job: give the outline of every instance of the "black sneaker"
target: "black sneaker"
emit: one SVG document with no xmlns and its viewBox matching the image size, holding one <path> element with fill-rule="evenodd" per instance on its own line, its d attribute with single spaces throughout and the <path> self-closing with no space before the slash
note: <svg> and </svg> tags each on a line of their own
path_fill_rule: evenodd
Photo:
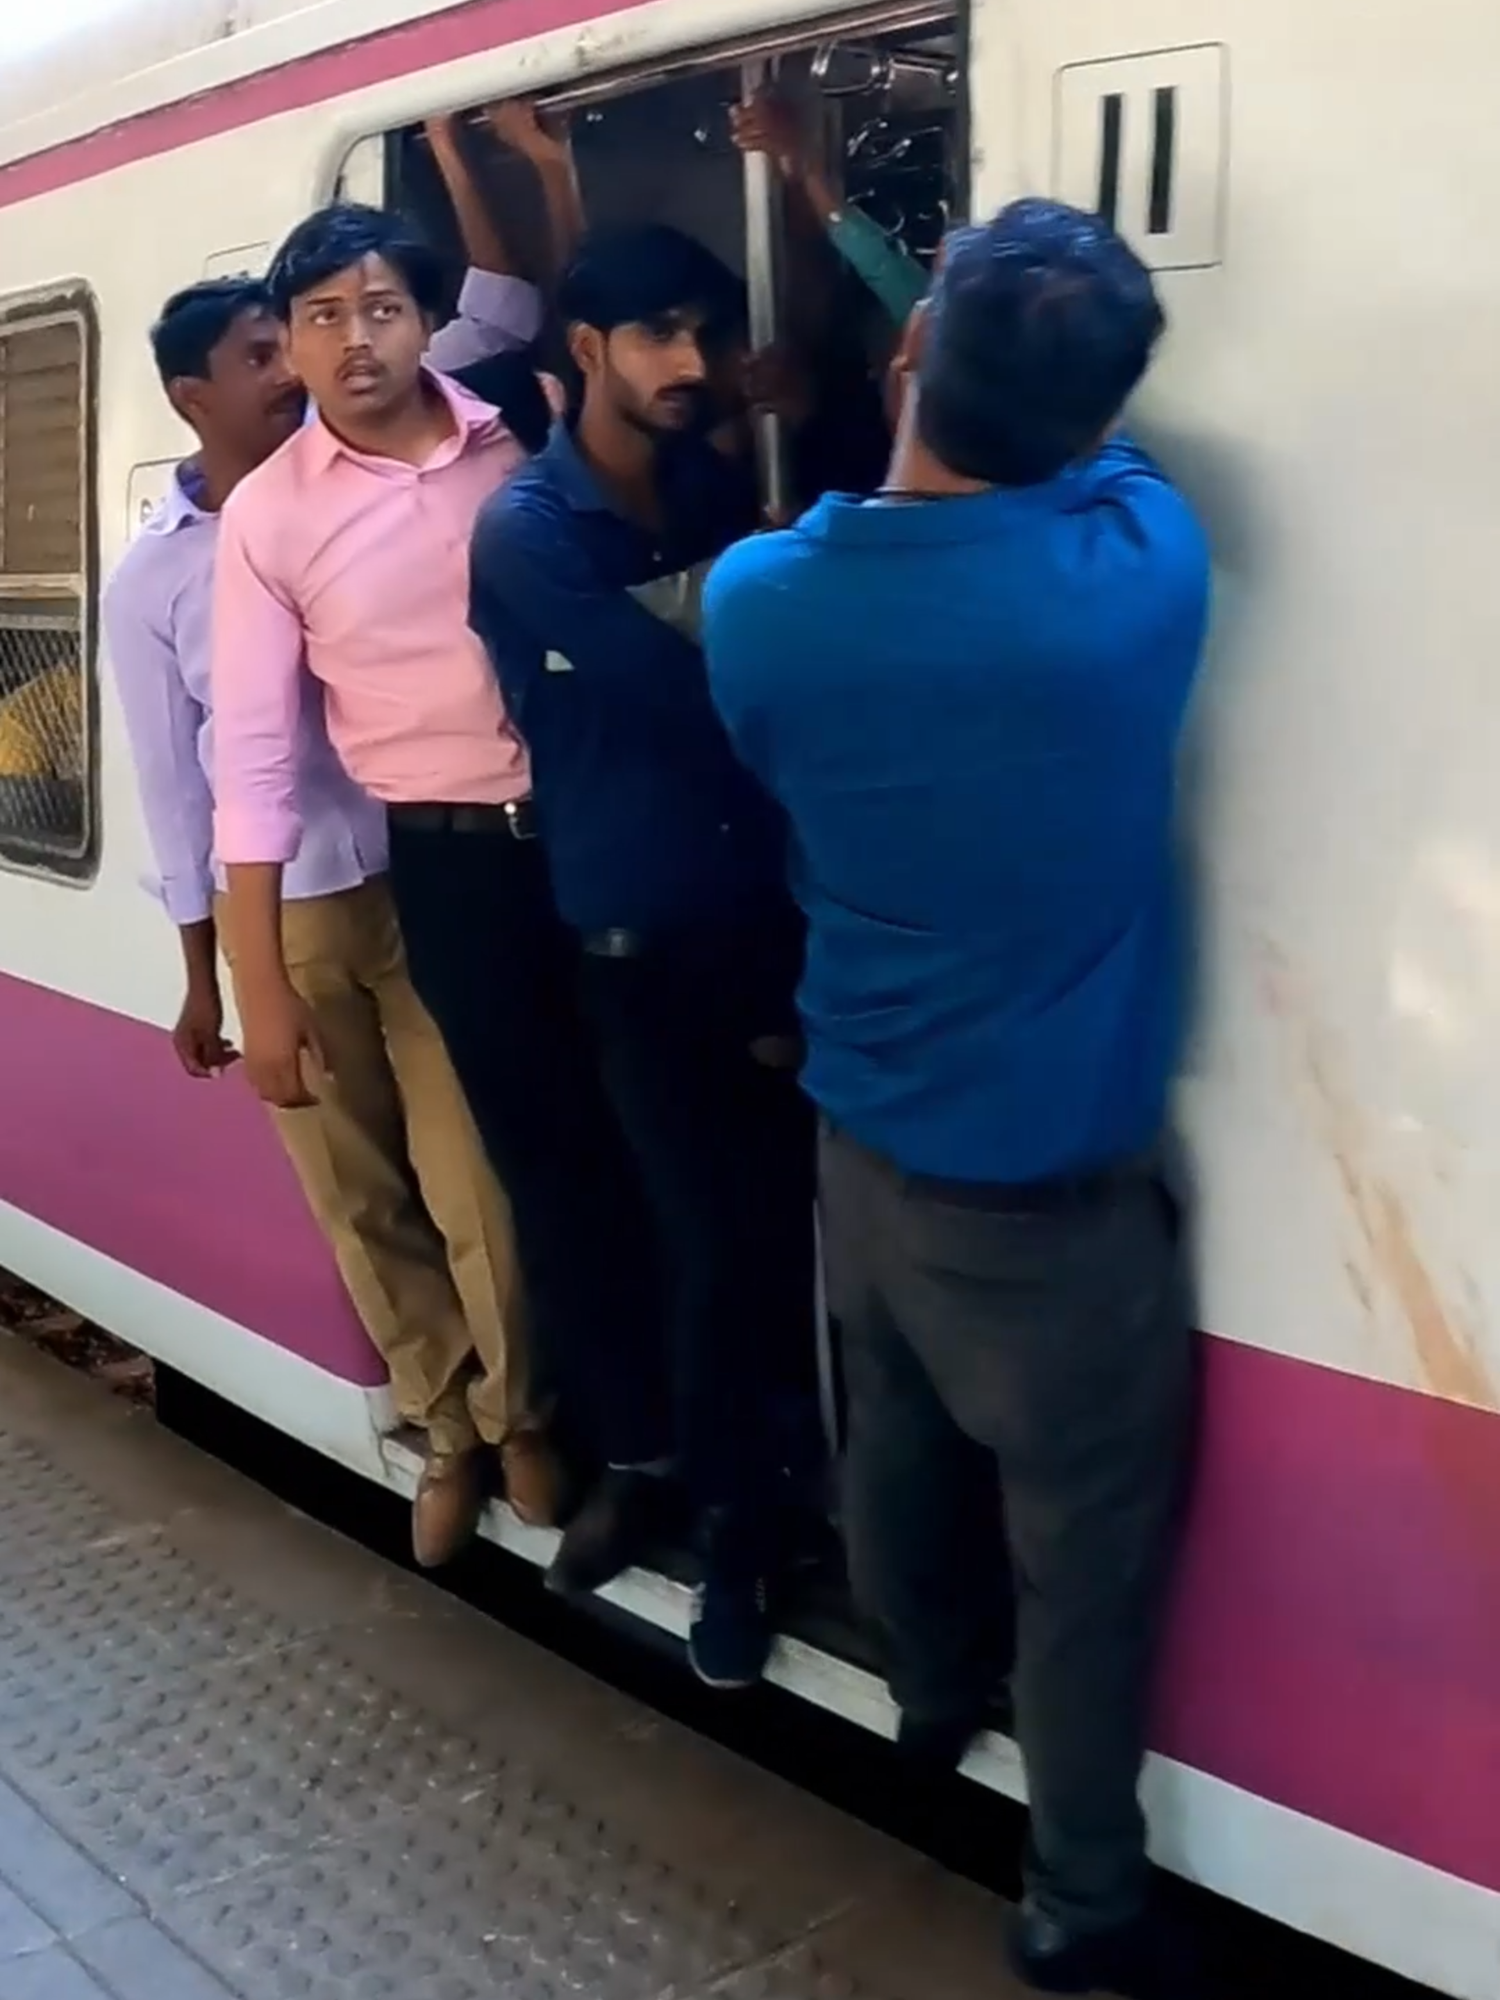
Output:
<svg viewBox="0 0 1500 2000">
<path fill-rule="evenodd" d="M 774 1642 L 767 1563 L 756 1555 L 731 1520 L 720 1517 L 706 1524 L 703 1581 L 695 1595 L 689 1641 L 689 1658 L 696 1676 L 707 1685 L 721 1691 L 746 1690 L 761 1682 Z"/>
<path fill-rule="evenodd" d="M 624 1470 L 607 1470 L 568 1526 L 546 1578 L 547 1589 L 562 1596 L 591 1596 L 642 1560 L 666 1529 L 671 1509 L 668 1480 L 654 1474 Z"/>
<path fill-rule="evenodd" d="M 1014 1915 L 1008 1933 L 1008 1956 L 1015 1971 L 1028 1986 L 1039 1992 L 1076 1995 L 1106 1992 L 1123 2000 L 1204 2000 L 1203 1972 L 1190 1936 L 1153 1914 L 1114 1931 L 1077 1935 L 1029 1905 L 1023 1905 Z"/>
<path fill-rule="evenodd" d="M 986 1718 L 981 1710 L 927 1717 L 902 1712 L 898 1728 L 897 1748 L 903 1760 L 926 1777 L 950 1776 L 960 1769 L 970 1748 L 986 1725 Z"/>
</svg>

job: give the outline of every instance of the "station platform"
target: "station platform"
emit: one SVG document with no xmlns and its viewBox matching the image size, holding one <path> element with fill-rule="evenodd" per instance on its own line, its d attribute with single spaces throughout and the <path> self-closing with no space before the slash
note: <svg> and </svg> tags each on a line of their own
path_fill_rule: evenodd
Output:
<svg viewBox="0 0 1500 2000">
<path fill-rule="evenodd" d="M 997 1901 L 878 1834 L 646 1709 L 301 1516 L 42 1355 L 0 1336 L 0 2000 L 700 2000 L 1006 2000 Z"/>
</svg>

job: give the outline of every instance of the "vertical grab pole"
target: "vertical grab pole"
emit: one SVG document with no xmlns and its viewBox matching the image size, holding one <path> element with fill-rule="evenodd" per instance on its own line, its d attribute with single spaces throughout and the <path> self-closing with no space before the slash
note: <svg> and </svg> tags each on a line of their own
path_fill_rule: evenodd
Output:
<svg viewBox="0 0 1500 2000">
<path fill-rule="evenodd" d="M 772 162 L 765 155 L 747 154 L 744 159 L 744 191 L 746 222 L 746 270 L 752 347 L 758 352 L 775 344 L 778 332 L 776 269 L 779 210 L 779 185 Z M 772 413 L 761 413 L 755 422 L 762 494 L 768 519 L 779 524 L 786 518 L 789 493 L 781 421 Z M 742 68 L 742 101 L 748 102 L 771 80 L 772 64 L 764 58 L 747 61 Z"/>
</svg>

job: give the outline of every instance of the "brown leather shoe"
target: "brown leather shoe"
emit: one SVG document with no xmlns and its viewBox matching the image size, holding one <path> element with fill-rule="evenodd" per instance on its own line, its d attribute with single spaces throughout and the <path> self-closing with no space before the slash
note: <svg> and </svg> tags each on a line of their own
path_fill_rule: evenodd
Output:
<svg viewBox="0 0 1500 2000">
<path fill-rule="evenodd" d="M 482 1505 L 480 1466 L 478 1450 L 429 1454 L 413 1506 L 413 1550 L 416 1562 L 424 1569 L 438 1569 L 451 1562 L 476 1535 Z"/>
<path fill-rule="evenodd" d="M 517 1518 L 527 1526 L 546 1528 L 558 1525 L 563 1513 L 566 1481 L 561 1462 L 545 1434 L 538 1431 L 518 1431 L 509 1436 L 499 1447 L 506 1498 Z"/>
</svg>

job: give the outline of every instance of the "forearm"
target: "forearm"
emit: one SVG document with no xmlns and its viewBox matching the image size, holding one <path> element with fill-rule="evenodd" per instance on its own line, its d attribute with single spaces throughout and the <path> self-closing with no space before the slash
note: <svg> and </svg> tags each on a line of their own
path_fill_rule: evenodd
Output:
<svg viewBox="0 0 1500 2000">
<path fill-rule="evenodd" d="M 214 918 L 210 916 L 204 920 L 179 925 L 179 935 L 187 987 L 190 993 L 206 995 L 218 993 L 217 933 Z"/>
<path fill-rule="evenodd" d="M 563 151 L 535 162 L 545 206 L 550 250 L 555 274 L 563 272 L 572 261 L 584 236 L 586 226 L 581 194 L 571 153 Z"/>
<path fill-rule="evenodd" d="M 226 866 L 229 923 L 236 987 L 242 998 L 269 984 L 283 986 L 287 977 L 283 950 L 281 921 L 283 868 L 281 863 L 245 863 Z"/>
<path fill-rule="evenodd" d="M 807 166 L 800 171 L 796 183 L 806 205 L 816 222 L 825 230 L 839 209 L 839 204 L 825 172 L 819 167 Z"/>
<path fill-rule="evenodd" d="M 429 137 L 436 165 L 452 203 L 467 262 L 472 268 L 501 276 L 520 277 L 512 253 L 471 172 L 455 130 L 444 126 L 429 129 Z"/>
</svg>

